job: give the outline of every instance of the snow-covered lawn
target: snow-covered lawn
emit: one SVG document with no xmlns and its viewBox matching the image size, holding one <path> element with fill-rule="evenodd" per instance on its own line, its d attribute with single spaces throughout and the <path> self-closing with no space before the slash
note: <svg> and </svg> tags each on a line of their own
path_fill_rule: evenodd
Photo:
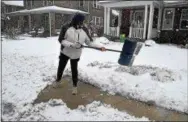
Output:
<svg viewBox="0 0 188 122">
<path fill-rule="evenodd" d="M 33 106 L 31 104 L 38 94 L 47 84 L 51 84 L 55 77 L 58 64 L 58 59 L 60 46 L 57 40 L 59 37 L 41 38 L 34 38 L 23 36 L 23 40 L 7 40 L 2 42 L 2 100 L 4 108 L 3 119 L 8 120 L 71 120 L 126 120 L 148 120 L 145 118 L 135 118 L 125 113 L 120 112 L 108 106 L 99 104 L 95 102 L 81 109 L 72 110 L 68 109 L 63 101 L 61 101 L 59 106 L 51 106 L 50 104 L 53 100 L 48 103 L 43 103 Z M 173 46 L 155 44 L 151 47 L 146 47 L 144 46 L 139 54 L 136 58 L 133 67 L 120 66 L 117 62 L 120 54 L 115 52 L 102 52 L 92 49 L 84 49 L 83 54 L 79 63 L 79 76 L 84 82 L 88 82 L 103 89 L 101 90 L 106 90 L 113 94 L 115 93 L 119 93 L 123 96 L 128 96 L 143 101 L 152 101 L 157 105 L 188 113 L 187 87 L 188 87 L 187 78 L 187 50 L 178 48 Z M 105 46 L 114 49 L 121 50 L 123 45 L 120 43 L 109 42 L 105 41 Z M 65 73 L 70 74 L 70 63 L 67 66 L 68 72 Z M 90 110 L 97 104 L 94 111 L 90 113 Z M 48 114 L 53 113 L 55 114 Z"/>
<path fill-rule="evenodd" d="M 106 52 L 102 53 L 102 52 L 86 49 L 84 49 L 82 59 L 80 62 L 80 78 L 84 81 L 99 87 L 104 90 L 108 91 L 113 94 L 119 93 L 123 96 L 128 96 L 138 100 L 147 102 L 151 102 L 159 106 L 179 111 L 188 113 L 188 100 L 187 96 L 188 94 L 187 63 L 187 49 L 181 49 L 174 46 L 160 45 L 157 44 L 150 47 L 143 46 L 139 54 L 136 58 L 134 62 L 133 67 L 120 66 L 117 62 L 119 55 L 118 53 Z M 115 43 L 111 42 L 110 44 L 106 45 L 106 47 L 117 49 L 121 49 L 122 44 Z"/>
</svg>

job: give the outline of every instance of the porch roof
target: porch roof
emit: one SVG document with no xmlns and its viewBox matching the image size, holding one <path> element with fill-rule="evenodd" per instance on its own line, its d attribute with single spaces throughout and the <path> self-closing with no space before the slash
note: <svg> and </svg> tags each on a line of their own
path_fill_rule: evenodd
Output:
<svg viewBox="0 0 188 122">
<path fill-rule="evenodd" d="M 182 1 L 184 0 L 180 1 L 164 1 L 164 6 L 167 7 L 171 7 L 176 6 L 179 7 L 177 6 L 184 7 L 188 7 L 188 1 L 184 1 L 186 0 Z"/>
<path fill-rule="evenodd" d="M 24 5 L 23 1 L 19 0 L 21 1 L 2 1 L 4 4 L 14 6 L 24 7 Z"/>
<path fill-rule="evenodd" d="M 75 9 L 66 8 L 55 6 L 45 6 L 47 7 L 43 7 L 27 10 L 28 9 L 12 12 L 6 14 L 12 16 L 21 15 L 36 14 L 48 13 L 52 12 L 57 13 L 70 14 L 79 13 L 86 14 L 90 14 L 87 12 Z"/>
<path fill-rule="evenodd" d="M 98 4 L 105 7 L 119 8 L 126 7 L 131 7 L 142 6 L 149 5 L 153 3 L 153 1 L 122 1 L 118 0 L 120 1 L 99 1 Z"/>
</svg>

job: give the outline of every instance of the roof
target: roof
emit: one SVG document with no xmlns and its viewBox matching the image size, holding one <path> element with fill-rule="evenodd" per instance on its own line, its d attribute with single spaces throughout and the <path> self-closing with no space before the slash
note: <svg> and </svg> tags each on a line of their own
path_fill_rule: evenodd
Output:
<svg viewBox="0 0 188 122">
<path fill-rule="evenodd" d="M 55 6 L 45 6 L 47 7 L 43 7 L 27 10 L 28 9 L 12 12 L 6 14 L 9 15 L 20 15 L 35 14 L 39 14 L 53 12 L 57 13 L 70 14 L 79 13 L 86 14 L 90 14 L 87 12 L 75 9 L 66 8 Z"/>
<path fill-rule="evenodd" d="M 2 1 L 4 4 L 9 5 L 15 6 L 24 7 L 24 5 L 23 0 L 18 1 L 20 0 L 14 1 L 16 0 L 12 1 Z"/>
</svg>

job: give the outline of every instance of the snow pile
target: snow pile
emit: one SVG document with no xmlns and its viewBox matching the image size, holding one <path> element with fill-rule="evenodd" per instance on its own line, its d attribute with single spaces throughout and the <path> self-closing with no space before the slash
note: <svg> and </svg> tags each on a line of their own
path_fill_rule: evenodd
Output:
<svg viewBox="0 0 188 122">
<path fill-rule="evenodd" d="M 154 40 L 146 40 L 145 43 L 146 46 L 154 46 L 156 44 Z"/>
<path fill-rule="evenodd" d="M 109 44 L 109 40 L 105 37 L 99 37 L 94 40 L 96 43 L 106 44 L 104 45 Z"/>
<path fill-rule="evenodd" d="M 72 110 L 67 107 L 65 103 L 61 100 L 50 100 L 50 101 L 46 103 L 42 103 L 35 105 L 29 104 L 19 109 L 9 103 L 7 104 L 3 104 L 3 112 L 4 114 L 3 118 L 4 120 L 23 121 L 94 121 L 134 121 L 148 121 L 148 119 L 144 117 L 140 118 L 137 118 L 128 114 L 125 112 L 121 112 L 116 109 L 115 109 L 108 105 L 95 101 L 93 103 L 89 104 L 86 106 L 80 106 L 76 109 Z M 10 115 L 15 115 L 13 119 L 13 116 Z"/>
<path fill-rule="evenodd" d="M 121 96 L 130 97 L 144 102 L 148 102 L 151 101 L 155 104 L 166 108 L 180 111 L 188 113 L 188 99 L 186 99 L 187 93 L 187 84 L 188 86 L 187 79 L 187 72 L 184 71 L 178 72 L 173 71 L 161 68 L 146 66 L 142 66 L 124 67 L 112 62 L 102 63 L 96 61 L 92 63 L 90 63 L 85 67 L 81 67 L 79 70 L 79 79 L 84 82 L 89 83 L 100 88 L 104 91 L 107 91 L 112 94 L 116 94 L 117 93 L 123 95 Z M 68 69 L 70 70 L 66 73 L 70 75 L 71 73 L 70 69 Z"/>
<path fill-rule="evenodd" d="M 144 66 L 134 66 L 130 67 L 124 66 L 120 66 L 116 64 L 111 62 L 101 63 L 97 61 L 95 61 L 93 62 L 88 64 L 87 66 L 90 67 L 98 67 L 99 69 L 106 68 L 115 68 L 116 73 L 117 72 L 122 72 L 120 73 L 124 72 L 129 73 L 136 76 L 141 75 L 146 73 L 150 73 L 150 77 L 151 76 L 153 80 L 157 81 L 166 82 L 171 82 L 182 78 L 180 77 L 182 76 L 178 75 L 178 74 L 166 69 L 156 68 L 158 67 Z"/>
</svg>

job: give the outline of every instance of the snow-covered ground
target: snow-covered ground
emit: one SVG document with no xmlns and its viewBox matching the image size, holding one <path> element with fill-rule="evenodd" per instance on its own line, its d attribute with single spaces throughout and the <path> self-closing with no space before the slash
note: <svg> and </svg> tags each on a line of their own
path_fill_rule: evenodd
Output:
<svg viewBox="0 0 188 122">
<path fill-rule="evenodd" d="M 86 106 L 81 106 L 77 109 L 71 111 L 62 100 L 52 100 L 47 103 L 43 103 L 35 105 L 32 105 L 32 103 L 36 98 L 39 92 L 48 84 L 50 84 L 54 81 L 57 68 L 58 57 L 59 53 L 59 45 L 56 37 L 48 38 L 33 38 L 25 36 L 21 37 L 20 36 L 20 40 L 4 40 L 2 43 L 2 104 L 3 114 L 2 119 L 9 121 L 22 121 L 26 120 L 37 121 L 35 120 L 44 121 L 50 121 L 57 120 L 55 121 L 72 120 L 107 120 L 111 121 L 116 120 L 122 121 L 129 120 L 127 121 L 135 120 L 140 121 L 149 120 L 145 117 L 137 118 L 124 112 L 121 112 L 107 105 L 102 104 L 96 101 Z"/>
<path fill-rule="evenodd" d="M 102 52 L 92 49 L 84 49 L 79 64 L 79 77 L 84 81 L 99 87 L 103 90 L 109 91 L 111 94 L 119 93 L 123 96 L 127 97 L 128 96 L 143 101 L 151 101 L 160 106 L 188 113 L 187 87 L 188 87 L 187 78 L 187 50 L 178 48 L 174 46 L 162 45 L 155 44 L 154 46 L 148 47 L 143 46 L 140 53 L 136 58 L 133 67 L 120 66 L 117 62 L 120 54 L 115 52 Z M 38 94 L 47 84 L 51 84 L 55 77 L 58 64 L 58 59 L 60 46 L 57 40 L 59 37 L 41 38 L 34 38 L 23 36 L 21 40 L 6 40 L 2 42 L 2 86 L 2 100 L 4 107 L 3 119 L 12 120 L 16 119 L 21 120 L 66 120 L 71 117 L 80 120 L 140 120 L 140 121 L 147 118 L 135 118 L 125 113 L 120 112 L 116 115 L 118 111 L 105 105 L 101 105 L 95 109 L 95 114 L 89 112 L 90 110 L 97 102 L 95 102 L 85 107 L 84 111 L 79 108 L 75 110 L 69 110 L 61 100 L 61 105 L 57 107 L 50 106 L 50 103 L 42 103 L 38 105 L 31 106 L 32 101 L 36 98 Z M 102 44 L 109 48 L 121 50 L 123 45 L 121 43 L 109 42 L 106 40 Z M 68 64 L 66 73 L 70 74 L 70 64 Z M 53 112 L 57 110 L 57 114 L 47 114 Z M 36 110 L 39 115 L 37 117 Z"/>
<path fill-rule="evenodd" d="M 136 117 L 130 115 L 125 112 L 121 112 L 116 109 L 115 109 L 108 105 L 97 102 L 96 101 L 92 103 L 85 106 L 80 106 L 76 109 L 72 110 L 67 107 L 65 103 L 61 100 L 57 100 L 53 99 L 46 103 L 42 103 L 35 105 L 34 106 L 30 104 L 21 108 L 19 108 L 16 106 L 11 106 L 9 103 L 4 106 L 8 106 L 14 110 L 10 112 L 10 109 L 6 110 L 3 115 L 3 119 L 5 120 L 16 121 L 29 121 L 27 120 L 34 121 L 95 121 L 134 121 L 148 121 L 148 119 L 144 117 L 140 118 L 134 118 Z"/>
</svg>

